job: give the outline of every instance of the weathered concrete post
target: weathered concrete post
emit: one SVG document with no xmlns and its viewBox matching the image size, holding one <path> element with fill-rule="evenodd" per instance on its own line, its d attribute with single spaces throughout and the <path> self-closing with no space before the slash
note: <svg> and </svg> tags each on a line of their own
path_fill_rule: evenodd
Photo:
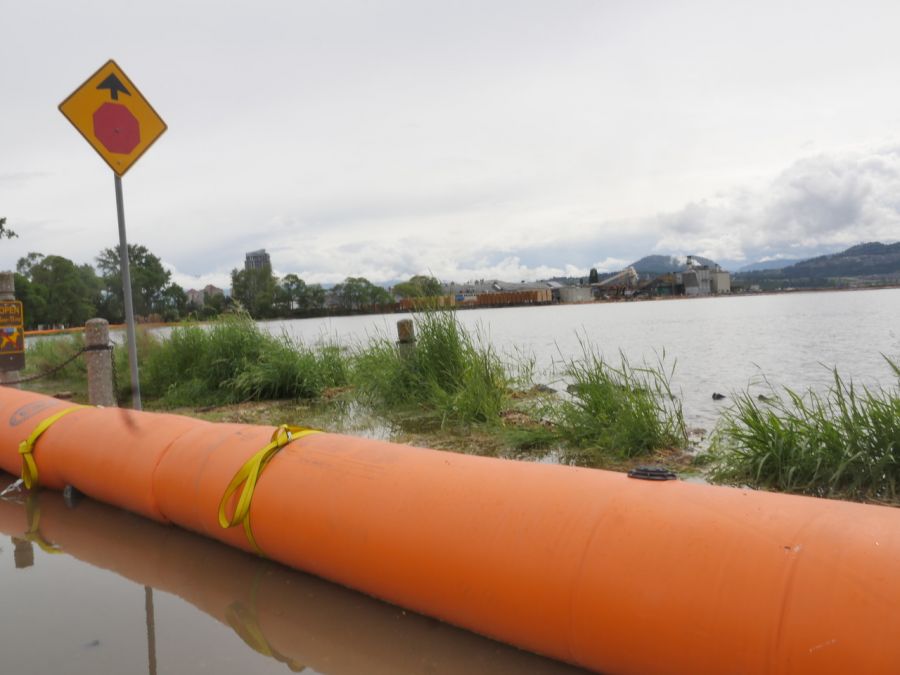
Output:
<svg viewBox="0 0 900 675">
<path fill-rule="evenodd" d="M 9 301 L 15 300 L 15 280 L 13 272 L 0 272 L 0 301 L 4 300 Z M 9 382 L 13 382 L 19 379 L 21 371 L 0 371 L 0 385 Z M 17 384 L 6 385 L 18 388 Z"/>
<path fill-rule="evenodd" d="M 117 404 L 114 392 L 112 361 L 112 352 L 109 348 L 109 325 L 106 319 L 96 318 L 85 322 L 85 345 L 89 350 L 85 352 L 88 381 L 88 395 L 90 404 L 115 408 Z"/>
<path fill-rule="evenodd" d="M 408 356 L 414 351 L 416 339 L 413 319 L 404 319 L 397 322 L 398 341 L 397 342 L 401 355 Z"/>
</svg>

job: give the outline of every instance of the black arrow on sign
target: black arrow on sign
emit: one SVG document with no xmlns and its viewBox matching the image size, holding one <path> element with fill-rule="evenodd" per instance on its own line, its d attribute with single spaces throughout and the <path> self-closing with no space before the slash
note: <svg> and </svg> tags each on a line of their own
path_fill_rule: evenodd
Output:
<svg viewBox="0 0 900 675">
<path fill-rule="evenodd" d="M 118 95 L 120 91 L 130 96 L 131 94 L 118 78 L 117 78 L 115 74 L 110 74 L 106 79 L 97 86 L 98 90 L 109 89 L 112 100 L 118 100 Z"/>
</svg>

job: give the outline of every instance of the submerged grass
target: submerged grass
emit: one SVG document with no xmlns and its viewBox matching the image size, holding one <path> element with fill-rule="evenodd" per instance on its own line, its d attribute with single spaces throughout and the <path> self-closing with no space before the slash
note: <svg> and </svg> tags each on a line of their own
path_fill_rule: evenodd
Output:
<svg viewBox="0 0 900 675">
<path fill-rule="evenodd" d="M 382 411 L 413 412 L 425 418 L 438 419 L 442 427 L 448 423 L 498 423 L 508 394 L 509 378 L 500 359 L 484 339 L 471 335 L 460 325 L 453 311 L 428 311 L 417 315 L 415 320 L 417 340 L 414 348 L 396 344 L 385 336 L 377 338 L 368 346 L 358 351 L 353 360 L 352 378 L 360 398 Z"/>
<path fill-rule="evenodd" d="M 827 392 L 821 395 L 811 390 L 802 395 L 785 387 L 784 397 L 774 396 L 760 400 L 745 392 L 736 396 L 733 408 L 726 412 L 713 438 L 711 478 L 716 481 L 826 497 L 844 497 L 854 499 L 900 502 L 900 388 L 871 390 L 844 379 L 835 368 L 832 383 Z M 886 359 L 894 374 L 900 379 L 900 366 Z"/>
<path fill-rule="evenodd" d="M 582 358 L 567 360 L 564 365 L 564 373 L 571 383 L 568 388 L 571 397 L 554 404 L 550 414 L 559 437 L 567 447 L 564 458 L 575 463 L 595 464 L 603 456 L 630 458 L 645 456 L 662 449 L 683 448 L 688 440 L 680 401 L 674 394 L 670 385 L 673 368 L 666 371 L 664 353 L 656 365 L 633 366 L 621 352 L 618 366 L 610 363 L 586 341 L 581 340 Z"/>
</svg>

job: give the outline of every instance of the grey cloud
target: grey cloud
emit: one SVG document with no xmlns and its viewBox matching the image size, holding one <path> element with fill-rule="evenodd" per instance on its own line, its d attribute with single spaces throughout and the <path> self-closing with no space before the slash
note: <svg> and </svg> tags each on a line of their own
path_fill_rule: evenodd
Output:
<svg viewBox="0 0 900 675">
<path fill-rule="evenodd" d="M 775 178 L 763 190 L 737 190 L 719 195 L 710 200 L 691 204 L 680 211 L 657 216 L 655 226 L 659 237 L 654 250 L 667 253 L 698 253 L 716 259 L 746 260 L 787 253 L 815 255 L 824 250 L 869 240 L 896 240 L 900 233 L 900 152 L 896 147 L 888 146 L 865 151 L 819 155 L 799 160 Z"/>
</svg>

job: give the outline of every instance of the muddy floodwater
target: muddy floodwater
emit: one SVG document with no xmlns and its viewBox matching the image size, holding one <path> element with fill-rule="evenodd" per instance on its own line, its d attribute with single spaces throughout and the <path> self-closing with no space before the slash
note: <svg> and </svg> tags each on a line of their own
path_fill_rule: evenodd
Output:
<svg viewBox="0 0 900 675">
<path fill-rule="evenodd" d="M 621 350 L 634 365 L 643 361 L 653 363 L 665 352 L 665 364 L 674 367 L 673 383 L 683 402 L 687 425 L 711 430 L 733 393 L 749 387 L 754 392 L 767 392 L 766 378 L 774 387 L 787 386 L 801 391 L 826 388 L 832 380 L 831 368 L 837 367 L 845 378 L 870 386 L 893 385 L 897 381 L 882 355 L 900 362 L 900 289 L 856 291 L 812 292 L 649 301 L 470 310 L 457 312 L 461 323 L 473 331 L 478 331 L 509 361 L 534 358 L 537 380 L 564 390 L 558 363 L 579 356 L 585 341 L 616 363 Z M 394 314 L 266 322 L 261 324 L 274 334 L 286 333 L 309 343 L 325 338 L 347 345 L 363 344 L 376 334 L 396 336 L 396 321 L 406 315 Z M 727 398 L 713 401 L 713 392 L 724 394 Z"/>
<path fill-rule="evenodd" d="M 584 671 L 530 654 L 385 603 L 170 526 L 164 526 L 87 499 L 66 502 L 60 493 L 44 491 L 35 494 L 11 493 L 0 499 L 0 586 L 3 590 L 3 618 L 0 633 L 0 673 L 7 675 L 191 674 L 272 673 L 339 674 L 474 673 L 575 675 Z M 0 490 L 13 479 L 0 472 Z"/>
</svg>

